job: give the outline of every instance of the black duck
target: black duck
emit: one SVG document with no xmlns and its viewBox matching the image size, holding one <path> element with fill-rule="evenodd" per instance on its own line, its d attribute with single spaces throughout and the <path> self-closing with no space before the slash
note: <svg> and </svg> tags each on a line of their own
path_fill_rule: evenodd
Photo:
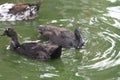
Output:
<svg viewBox="0 0 120 80">
<path fill-rule="evenodd" d="M 65 48 L 73 48 L 80 49 L 84 44 L 84 42 L 81 29 L 80 28 L 76 28 L 74 32 L 70 31 L 66 29 L 53 26 L 47 25 L 39 25 L 37 28 L 41 35 L 45 38 L 50 42 L 57 45 L 60 45 Z"/>
<path fill-rule="evenodd" d="M 36 59 L 43 60 L 47 60 L 59 58 L 61 56 L 62 48 L 61 46 L 53 45 L 48 45 L 37 43 L 32 43 L 34 42 L 29 43 L 25 43 L 21 44 L 19 43 L 16 31 L 12 28 L 7 28 L 1 36 L 7 36 L 11 38 L 10 50 L 14 51 L 19 54 L 23 55 Z"/>
</svg>

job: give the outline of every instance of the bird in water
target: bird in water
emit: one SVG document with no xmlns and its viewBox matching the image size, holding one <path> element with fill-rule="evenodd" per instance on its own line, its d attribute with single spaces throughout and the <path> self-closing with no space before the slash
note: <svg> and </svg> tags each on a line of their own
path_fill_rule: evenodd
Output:
<svg viewBox="0 0 120 80">
<path fill-rule="evenodd" d="M 7 36 L 11 38 L 10 49 L 11 50 L 21 55 L 23 55 L 34 59 L 43 60 L 48 60 L 60 58 L 62 50 L 62 46 L 52 45 L 43 44 L 35 42 L 32 42 L 20 44 L 18 38 L 16 31 L 12 28 L 9 28 L 5 29 L 5 30 L 1 36 Z"/>
<path fill-rule="evenodd" d="M 43 1 L 44 0 L 39 0 L 39 2 L 37 3 L 20 3 L 16 4 L 12 3 L 5 3 L 0 5 L 0 21 L 12 21 L 23 20 L 34 19 L 38 14 L 38 12 Z"/>
<path fill-rule="evenodd" d="M 70 31 L 66 29 L 53 26 L 49 25 L 40 25 L 38 26 L 37 27 L 37 28 L 39 32 L 41 35 L 42 36 L 47 39 L 47 40 L 53 44 L 60 45 L 65 48 L 74 48 L 79 49 L 84 45 L 84 41 L 82 33 L 82 30 L 79 28 L 77 28 L 73 31 L 75 32 Z"/>
</svg>

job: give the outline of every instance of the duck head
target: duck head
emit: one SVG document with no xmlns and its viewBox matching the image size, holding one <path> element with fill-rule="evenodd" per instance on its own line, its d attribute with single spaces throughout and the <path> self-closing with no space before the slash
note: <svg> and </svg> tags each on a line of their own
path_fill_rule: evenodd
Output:
<svg viewBox="0 0 120 80">
<path fill-rule="evenodd" d="M 13 28 L 9 28 L 5 29 L 5 30 L 1 36 L 5 36 L 12 37 L 17 36 L 17 34 Z"/>
<path fill-rule="evenodd" d="M 84 41 L 82 33 L 82 30 L 81 29 L 77 27 L 74 32 L 76 38 L 75 47 L 75 48 L 79 49 L 80 48 L 84 45 Z"/>
<path fill-rule="evenodd" d="M 20 46 L 20 43 L 19 43 L 16 31 L 12 28 L 9 28 L 5 29 L 5 30 L 1 36 L 6 36 L 10 37 L 12 41 L 11 40 L 10 49 L 12 49 L 16 48 Z"/>
</svg>

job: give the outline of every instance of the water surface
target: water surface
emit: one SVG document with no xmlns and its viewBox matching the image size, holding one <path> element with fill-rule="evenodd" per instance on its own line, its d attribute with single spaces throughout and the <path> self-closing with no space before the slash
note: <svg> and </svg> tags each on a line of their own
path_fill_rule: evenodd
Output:
<svg viewBox="0 0 120 80">
<path fill-rule="evenodd" d="M 44 2 L 40 10 L 39 15 L 36 19 L 32 20 L 25 21 L 9 22 L 0 22 L 0 33 L 2 33 L 4 29 L 5 28 L 10 26 L 11 27 L 15 28 L 19 35 L 19 38 L 21 42 L 32 41 L 40 40 L 40 42 L 45 42 L 39 35 L 36 29 L 37 24 L 38 25 L 45 24 L 57 26 L 62 27 L 68 29 L 72 31 L 77 27 L 81 27 L 82 28 L 84 37 L 86 42 L 85 46 L 81 49 L 80 50 L 68 49 L 63 49 L 62 55 L 60 59 L 55 60 L 46 62 L 39 61 L 30 59 L 23 56 L 18 55 L 11 51 L 7 49 L 8 44 L 9 46 L 9 40 L 11 39 L 4 37 L 0 37 L 0 80 L 120 80 L 120 26 L 120 0 L 44 0 Z M 37 0 L 9 0 L 11 1 L 5 0 L 1 0 L 1 5 L 2 3 L 11 2 L 17 3 L 22 2 L 37 2 Z"/>
</svg>

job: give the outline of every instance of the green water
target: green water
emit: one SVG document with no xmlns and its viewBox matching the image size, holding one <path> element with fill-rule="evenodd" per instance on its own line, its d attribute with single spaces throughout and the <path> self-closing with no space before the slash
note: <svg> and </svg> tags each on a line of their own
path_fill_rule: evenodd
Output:
<svg viewBox="0 0 120 80">
<path fill-rule="evenodd" d="M 25 21 L 9 22 L 0 22 L 0 33 L 2 33 L 4 29 L 5 28 L 10 26 L 11 27 L 15 28 L 19 35 L 19 38 L 21 42 L 29 41 L 33 41 L 40 40 L 40 42 L 44 42 L 44 40 L 40 38 L 38 33 L 35 27 L 38 25 L 42 24 L 46 24 L 63 27 L 72 31 L 77 27 L 81 27 L 82 28 L 84 37 L 86 42 L 85 46 L 81 49 L 80 50 L 68 49 L 63 49 L 62 55 L 61 58 L 56 60 L 45 62 L 34 60 L 18 55 L 11 51 L 7 49 L 6 49 L 9 44 L 9 38 L 5 37 L 0 37 L 0 80 L 120 80 L 120 0 L 44 0 L 44 2 L 40 10 L 39 15 L 36 19 L 32 20 Z M 39 0 L 0 0 L 0 3 L 12 2 L 16 3 L 23 2 L 36 2 Z"/>
</svg>

